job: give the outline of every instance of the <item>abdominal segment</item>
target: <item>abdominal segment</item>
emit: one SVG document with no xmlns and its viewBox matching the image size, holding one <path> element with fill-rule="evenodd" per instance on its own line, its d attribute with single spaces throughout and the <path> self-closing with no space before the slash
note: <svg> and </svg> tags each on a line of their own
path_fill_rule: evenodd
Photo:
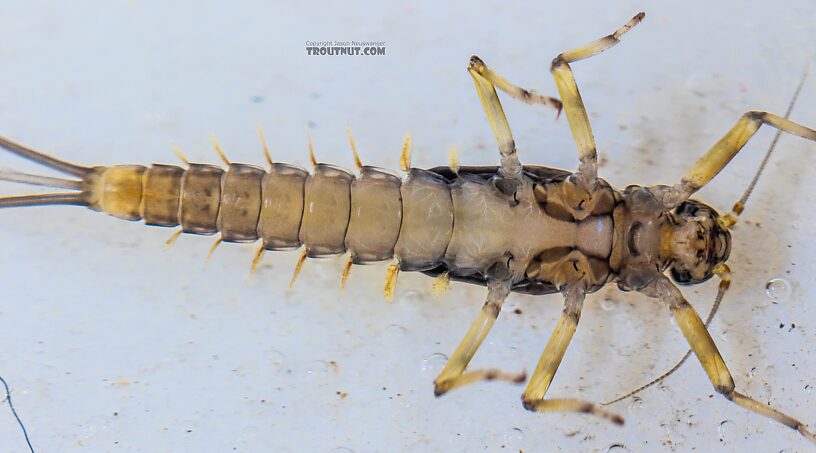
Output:
<svg viewBox="0 0 816 453">
<path fill-rule="evenodd" d="M 354 265 L 394 260 L 402 271 L 440 271 L 483 280 L 495 263 L 505 263 L 518 281 L 531 277 L 550 282 L 560 279 L 566 268 L 580 262 L 595 280 L 604 275 L 602 262 L 611 249 L 612 221 L 608 213 L 585 213 L 577 220 L 565 214 L 565 208 L 551 200 L 549 206 L 537 195 L 552 183 L 530 174 L 512 196 L 494 185 L 494 179 L 481 167 L 478 173 L 457 174 L 411 168 L 403 178 L 375 167 L 360 167 L 359 175 L 330 164 L 316 164 L 311 172 L 296 166 L 277 163 L 266 169 L 246 164 L 230 163 L 226 169 L 206 164 L 191 164 L 186 168 L 170 165 L 97 167 L 90 181 L 90 207 L 129 220 L 144 219 L 147 224 L 170 227 L 181 225 L 183 232 L 204 235 L 220 234 L 223 242 L 250 242 L 261 240 L 265 250 L 304 248 L 306 256 L 315 258 L 348 253 Z M 531 273 L 531 264 L 538 263 L 538 270 Z"/>
</svg>

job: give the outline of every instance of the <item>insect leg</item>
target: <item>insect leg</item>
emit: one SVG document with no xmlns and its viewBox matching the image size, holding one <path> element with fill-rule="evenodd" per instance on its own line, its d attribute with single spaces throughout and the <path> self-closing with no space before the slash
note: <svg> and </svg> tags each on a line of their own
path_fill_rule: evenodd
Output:
<svg viewBox="0 0 816 453">
<path fill-rule="evenodd" d="M 469 67 L 469 71 L 477 73 L 489 83 L 500 90 L 506 93 L 515 99 L 530 104 L 540 104 L 547 105 L 555 109 L 560 114 L 562 107 L 561 101 L 555 98 L 541 95 L 532 90 L 525 89 L 517 86 L 511 83 L 489 68 L 480 57 L 475 55 L 470 57 Z"/>
<path fill-rule="evenodd" d="M 564 356 L 568 346 L 576 330 L 586 293 L 583 289 L 573 286 L 564 290 L 565 305 L 561 316 L 553 332 L 522 396 L 522 403 L 526 409 L 536 412 L 577 412 L 588 413 L 608 419 L 617 424 L 623 424 L 623 418 L 617 415 L 606 411 L 596 404 L 575 399 L 543 399 Z"/>
<path fill-rule="evenodd" d="M 439 375 L 434 382 L 434 392 L 436 396 L 440 396 L 457 387 L 481 380 L 503 380 L 516 383 L 524 382 L 526 374 L 507 374 L 494 369 L 472 371 L 465 373 L 465 369 L 486 337 L 495 322 L 503 304 L 511 289 L 511 283 L 507 281 L 494 281 L 489 281 L 487 299 L 478 316 L 457 348 Z"/>
<path fill-rule="evenodd" d="M 715 274 L 721 278 L 717 294 L 705 321 L 704 326 L 708 328 L 719 308 L 723 298 L 730 285 L 730 270 L 727 265 L 721 264 L 719 268 L 715 270 Z M 618 402 L 635 395 L 646 389 L 655 385 L 663 381 L 675 372 L 685 363 L 692 353 L 692 349 L 688 349 L 678 362 L 674 366 L 653 380 L 627 393 L 612 400 L 602 403 L 604 407 Z"/>
<path fill-rule="evenodd" d="M 596 146 L 586 110 L 569 63 L 594 56 L 613 46 L 619 42 L 622 35 L 643 20 L 645 13 L 641 12 L 635 16 L 623 26 L 611 34 L 582 47 L 560 54 L 552 61 L 551 72 L 554 78 L 572 134 L 578 148 L 580 161 L 578 173 L 582 175 L 586 183 L 593 184 L 597 176 L 597 165 Z"/>
<path fill-rule="evenodd" d="M 506 178 L 517 178 L 521 176 L 522 167 L 516 153 L 516 148 L 510 127 L 493 84 L 479 73 L 477 69 L 478 57 L 471 57 L 468 70 L 472 77 L 478 94 L 499 147 L 501 167 L 500 174 Z"/>
<path fill-rule="evenodd" d="M 816 142 L 816 131 L 779 116 L 767 112 L 757 111 L 749 111 L 742 116 L 731 130 L 727 133 L 699 159 L 695 163 L 691 170 L 682 178 L 681 182 L 673 186 L 668 187 L 663 197 L 663 204 L 670 208 L 678 205 L 713 179 L 736 155 L 764 123 L 784 131 Z"/>
<path fill-rule="evenodd" d="M 717 221 L 725 228 L 729 228 L 735 224 L 739 215 L 743 212 L 745 205 L 766 165 L 770 158 L 783 131 L 778 129 L 758 169 L 741 198 L 732 206 L 732 211 L 721 216 Z M 716 299 L 705 321 L 706 328 L 708 328 L 730 283 L 730 269 L 723 262 L 714 271 L 721 279 Z M 603 404 L 604 406 L 613 404 L 636 394 L 660 382 L 679 369 L 691 354 L 692 350 L 688 349 L 681 359 L 671 369 L 652 381 L 624 395 Z M 785 119 L 788 119 L 799 96 L 808 74 L 808 65 L 805 69 L 786 110 Z"/>
<path fill-rule="evenodd" d="M 714 342 L 700 317 L 694 309 L 685 299 L 679 289 L 664 276 L 660 276 L 654 283 L 653 287 L 645 292 L 652 292 L 646 295 L 660 298 L 668 305 L 677 323 L 708 376 L 717 392 L 729 400 L 752 411 L 781 423 L 797 431 L 812 442 L 816 443 L 816 436 L 808 430 L 803 423 L 748 396 L 742 394 L 735 390 L 734 380 Z"/>
</svg>

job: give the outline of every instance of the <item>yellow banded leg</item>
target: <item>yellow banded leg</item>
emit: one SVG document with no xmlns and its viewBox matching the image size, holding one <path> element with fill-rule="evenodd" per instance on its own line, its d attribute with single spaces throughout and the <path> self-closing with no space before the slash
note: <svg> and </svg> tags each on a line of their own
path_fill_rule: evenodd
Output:
<svg viewBox="0 0 816 453">
<path fill-rule="evenodd" d="M 522 396 L 522 403 L 526 409 L 536 412 L 574 412 L 587 413 L 606 418 L 618 424 L 623 424 L 623 418 L 619 416 L 606 411 L 596 404 L 575 399 L 543 399 L 564 356 L 568 346 L 576 330 L 585 297 L 585 292 L 577 288 L 570 288 L 564 291 L 565 304 L 562 314 L 553 332 Z"/>
<path fill-rule="evenodd" d="M 524 382 L 526 377 L 525 373 L 515 374 L 508 374 L 494 369 L 473 371 L 465 373 L 464 371 L 491 329 L 511 288 L 511 283 L 507 281 L 491 281 L 488 285 L 488 294 L 487 299 L 478 316 L 457 348 L 439 375 L 434 382 L 434 392 L 436 396 L 440 396 L 457 387 L 481 380 L 502 380 L 517 383 Z"/>
<path fill-rule="evenodd" d="M 555 98 L 541 95 L 532 90 L 525 89 L 517 86 L 511 83 L 489 68 L 480 57 L 474 55 L 470 57 L 469 67 L 469 71 L 477 73 L 496 88 L 506 93 L 515 99 L 530 104 L 540 104 L 547 105 L 555 109 L 560 114 L 562 107 L 561 101 Z"/>
<path fill-rule="evenodd" d="M 680 183 L 672 187 L 670 192 L 663 202 L 670 208 L 682 202 L 713 179 L 732 159 L 763 124 L 771 125 L 781 131 L 787 132 L 816 142 L 816 131 L 779 116 L 770 113 L 758 111 L 749 111 L 742 116 L 731 130 L 727 133 L 699 159 L 695 163 L 691 170 L 684 176 Z"/>
<path fill-rule="evenodd" d="M 474 68 L 474 61 L 472 57 L 468 70 L 472 77 L 478 94 L 499 147 L 501 168 L 499 173 L 506 178 L 517 178 L 521 176 L 522 167 L 517 155 L 514 140 L 507 120 L 494 86 Z"/>
<path fill-rule="evenodd" d="M 663 287 L 657 291 L 663 300 L 667 302 L 672 313 L 684 335 L 707 374 L 715 389 L 729 400 L 752 411 L 781 423 L 797 431 L 812 442 L 816 443 L 816 436 L 808 430 L 803 423 L 787 415 L 736 391 L 732 376 L 703 322 L 695 310 L 683 297 L 679 290 L 664 277 L 657 283 Z"/>
<path fill-rule="evenodd" d="M 552 61 L 551 72 L 554 78 L 572 134 L 578 148 L 580 161 L 579 172 L 584 178 L 586 183 L 594 183 L 597 177 L 597 165 L 596 146 L 586 110 L 569 63 L 594 56 L 613 46 L 619 42 L 621 36 L 640 22 L 646 15 L 641 12 L 620 28 L 613 33 L 582 47 L 560 54 Z"/>
<path fill-rule="evenodd" d="M 730 285 L 731 280 L 730 275 L 730 269 L 725 263 L 720 263 L 714 269 L 714 273 L 721 278 L 717 294 L 705 321 L 705 327 L 708 328 L 719 308 L 724 296 Z M 618 402 L 635 395 L 648 388 L 663 381 L 675 372 L 685 363 L 692 353 L 692 349 L 688 349 L 678 362 L 670 369 L 648 383 L 641 386 L 636 389 L 629 392 L 612 400 L 602 403 L 602 406 L 607 406 Z"/>
</svg>

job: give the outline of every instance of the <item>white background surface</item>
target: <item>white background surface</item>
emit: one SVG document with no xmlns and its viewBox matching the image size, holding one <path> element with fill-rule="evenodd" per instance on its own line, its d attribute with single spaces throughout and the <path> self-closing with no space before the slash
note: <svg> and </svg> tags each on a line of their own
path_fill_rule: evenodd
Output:
<svg viewBox="0 0 816 453">
<path fill-rule="evenodd" d="M 473 52 L 514 82 L 555 96 L 548 63 L 558 53 L 606 35 L 644 8 L 648 18 L 609 53 L 573 65 L 605 163 L 600 171 L 613 185 L 672 183 L 749 108 L 783 113 L 816 39 L 816 6 L 811 2 L 741 2 L 739 9 L 714 8 L 715 2 L 622 2 L 598 8 L 594 2 L 530 2 L 522 7 L 477 1 L 446 8 L 433 4 L 278 4 L 242 2 L 219 6 L 158 2 L 0 2 L 0 134 L 82 164 L 174 162 L 170 144 L 178 144 L 192 160 L 216 162 L 206 135 L 215 133 L 232 161 L 263 162 L 254 125 L 263 124 L 275 160 L 307 164 L 306 124 L 311 128 L 319 160 L 352 166 L 344 128 L 353 127 L 364 162 L 397 169 L 402 134 L 413 132 L 417 168 L 445 164 L 448 145 L 459 146 L 463 165 L 497 163 L 494 142 L 465 66 Z M 354 267 L 345 296 L 339 300 L 340 259 L 308 260 L 293 295 L 285 295 L 296 253 L 268 254 L 255 280 L 245 282 L 254 246 L 222 245 L 205 269 L 202 262 L 213 239 L 185 235 L 166 253 L 161 247 L 171 232 L 70 207 L 0 211 L 0 373 L 13 388 L 13 399 L 38 451 L 369 451 L 407 449 L 430 451 L 605 451 L 617 443 L 632 451 L 780 451 L 812 449 L 799 434 L 740 409 L 715 394 L 695 359 L 660 387 L 643 392 L 641 404 L 620 403 L 612 408 L 627 418 L 623 429 L 583 415 L 536 415 L 521 408 L 519 387 L 497 383 L 469 386 L 436 400 L 431 381 L 480 309 L 485 289 L 458 284 L 442 298 L 431 298 L 430 278 L 402 273 L 394 304 L 381 299 L 385 266 Z M 815 144 L 785 136 L 735 232 L 731 264 L 735 281 L 711 330 L 741 390 L 816 426 L 816 315 L 813 253 Z M 603 401 L 644 383 L 673 363 L 686 350 L 682 337 L 660 304 L 609 288 L 590 298 L 575 339 L 548 395 Z M 472 365 L 516 370 L 533 369 L 560 311 L 560 298 L 514 295 Z M 565 119 L 554 121 L 552 111 L 503 99 L 523 161 L 573 169 L 578 161 Z M 698 196 L 724 212 L 748 183 L 773 133 L 763 128 L 746 150 Z M 311 57 L 304 54 L 306 40 L 386 40 L 386 57 Z M 0 452 L 25 451 L 22 435 L 5 404 L 0 409 Z M 810 75 L 792 119 L 816 126 L 816 76 Z M 791 282 L 792 296 L 773 305 L 763 289 L 768 279 L 783 276 Z M 683 290 L 702 313 L 710 307 L 716 283 Z M 31 189 L 3 184 L 0 193 L 22 193 Z M 7 155 L 0 165 L 32 169 Z"/>
</svg>

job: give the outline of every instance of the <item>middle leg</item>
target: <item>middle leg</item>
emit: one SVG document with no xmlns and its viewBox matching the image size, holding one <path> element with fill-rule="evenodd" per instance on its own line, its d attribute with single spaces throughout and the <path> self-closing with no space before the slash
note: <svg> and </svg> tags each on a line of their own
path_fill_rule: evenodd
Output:
<svg viewBox="0 0 816 453">
<path fill-rule="evenodd" d="M 586 110 L 569 63 L 591 57 L 604 51 L 618 43 L 621 36 L 643 20 L 645 13 L 641 12 L 620 28 L 613 33 L 582 47 L 558 55 L 551 64 L 551 72 L 555 80 L 559 94 L 563 103 L 563 107 L 575 142 L 578 148 L 580 161 L 578 173 L 583 176 L 584 184 L 590 185 L 594 183 L 597 177 L 597 161 L 596 146 Z"/>
<path fill-rule="evenodd" d="M 567 348 L 576 330 L 585 297 L 585 291 L 574 286 L 564 290 L 565 304 L 562 315 L 548 342 L 536 368 L 522 397 L 522 403 L 526 409 L 536 412 L 573 412 L 588 413 L 608 419 L 617 424 L 623 424 L 624 420 L 621 416 L 609 412 L 603 409 L 597 404 L 576 399 L 544 399 L 545 395 L 564 356 Z"/>
</svg>

